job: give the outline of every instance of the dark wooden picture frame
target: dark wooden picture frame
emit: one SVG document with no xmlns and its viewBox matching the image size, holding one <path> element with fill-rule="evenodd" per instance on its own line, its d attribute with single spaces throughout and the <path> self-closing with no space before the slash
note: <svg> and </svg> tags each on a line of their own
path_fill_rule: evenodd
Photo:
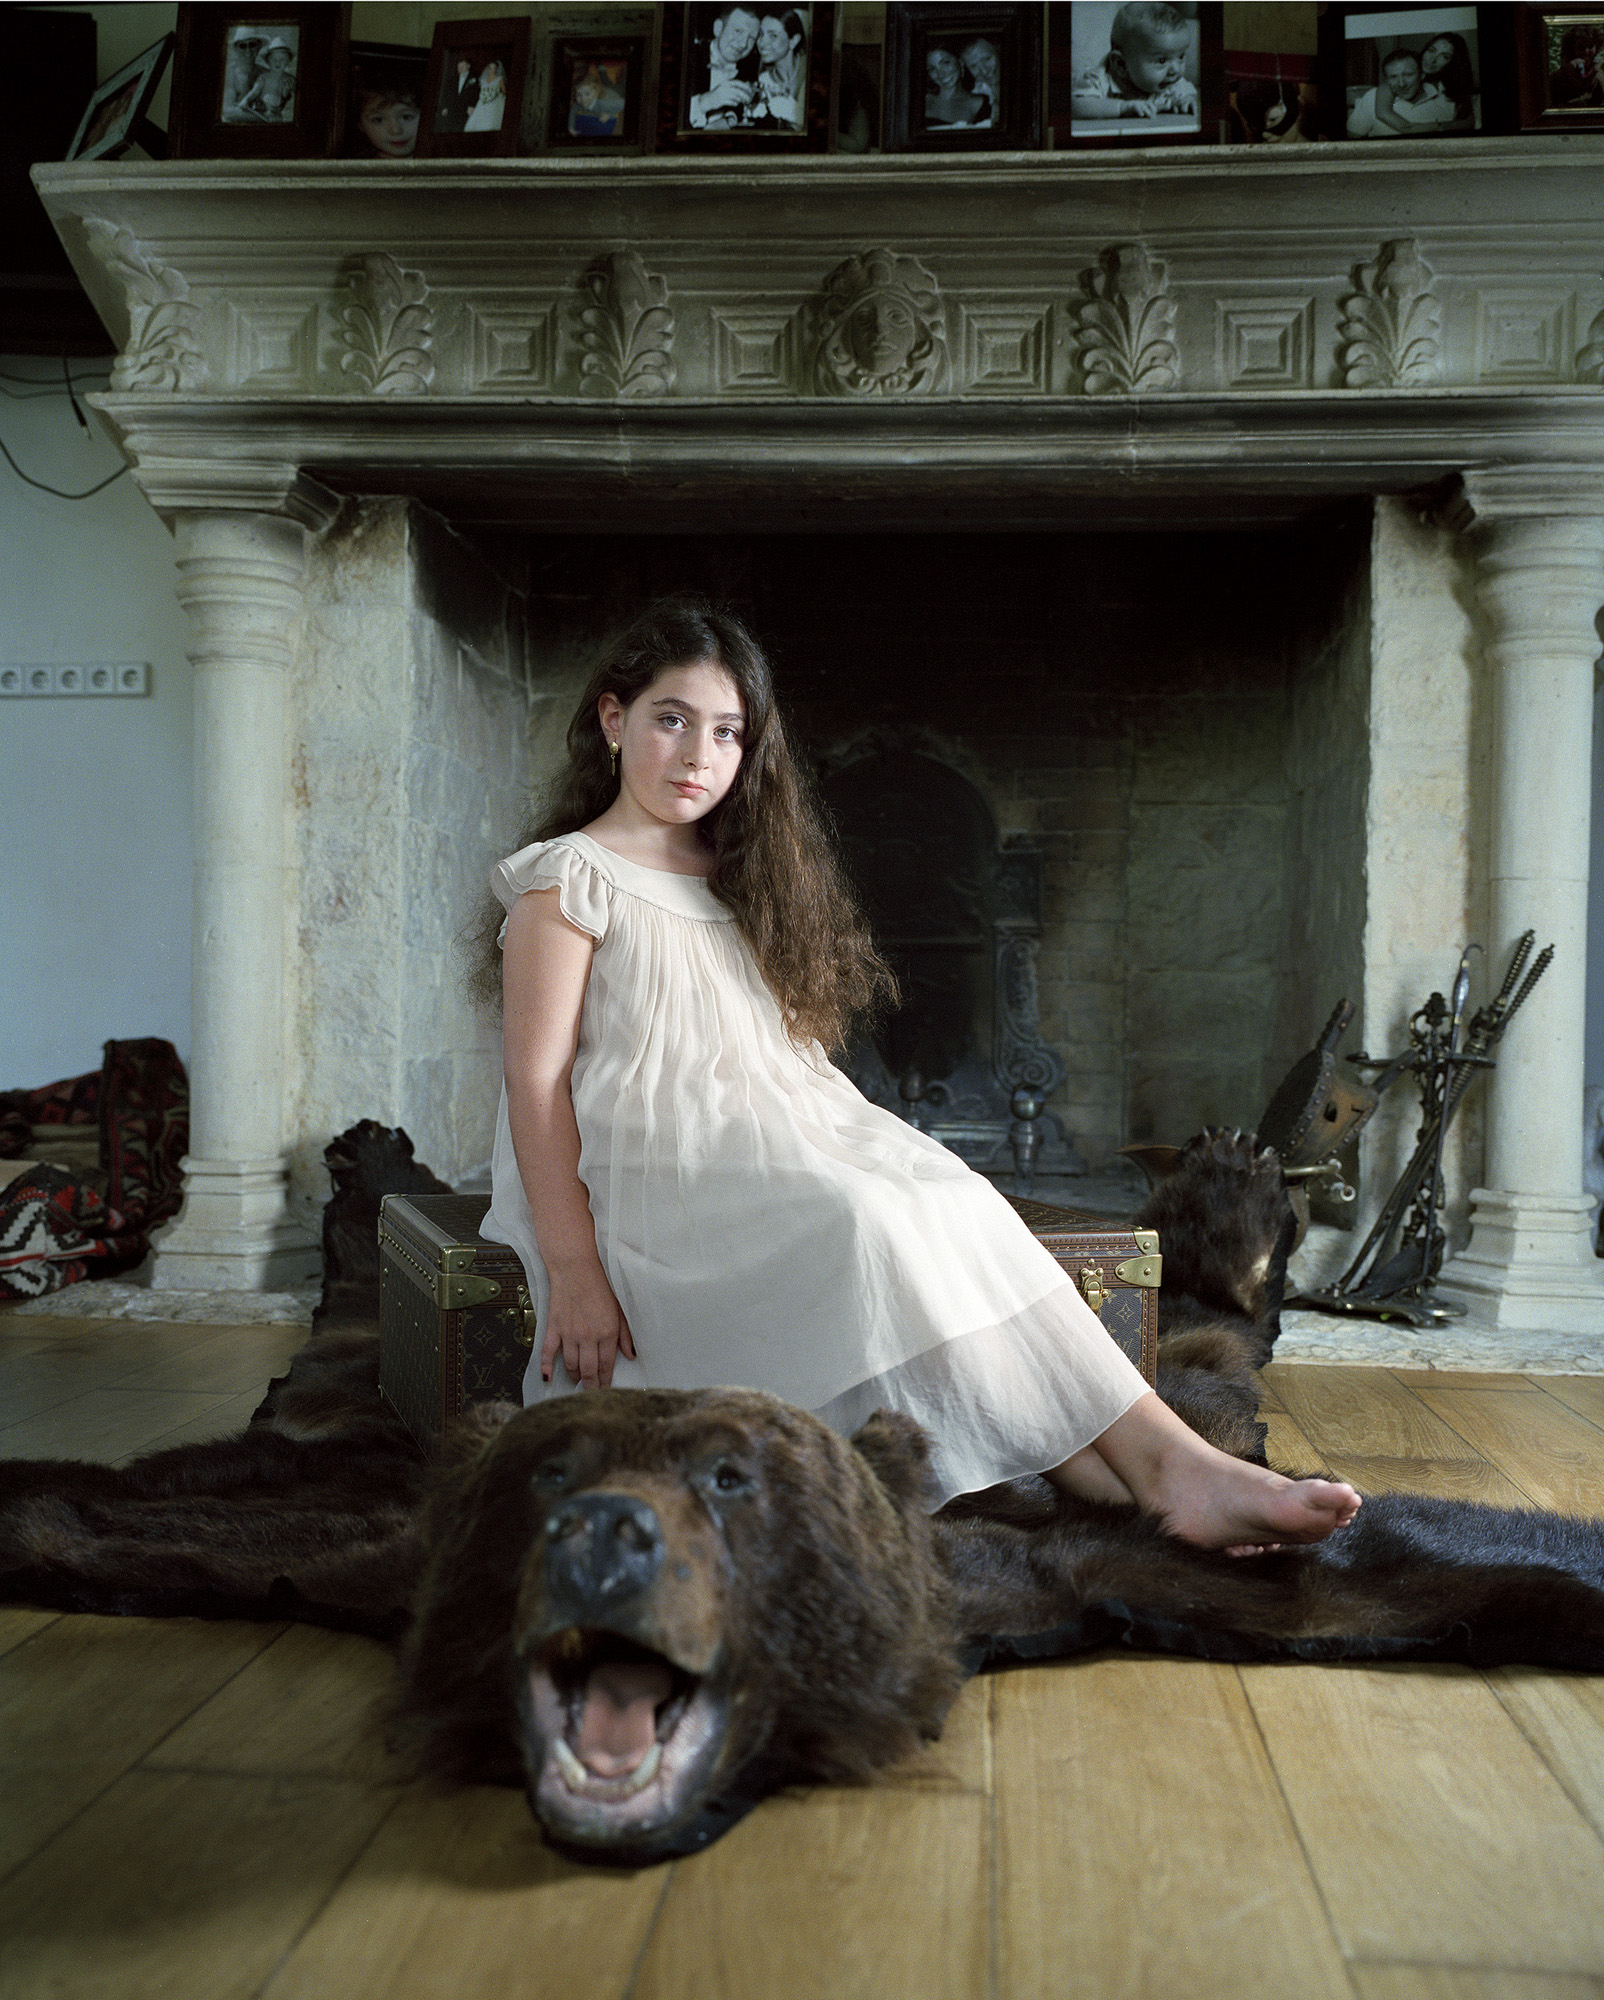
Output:
<svg viewBox="0 0 1604 2000">
<path fill-rule="evenodd" d="M 1098 0 L 1091 5 L 1076 0 L 1068 9 L 1068 60 L 1060 66 L 1055 48 L 1050 109 L 1055 145 L 1075 149 L 1192 146 L 1218 143 L 1229 131 L 1229 100 L 1225 74 L 1224 7 L 1220 0 L 1203 0 L 1203 4 L 1177 4 L 1171 10 L 1192 37 L 1181 78 L 1195 96 L 1196 111 L 1119 115 L 1098 119 L 1076 115 L 1076 80 L 1095 67 L 1101 79 L 1115 54 L 1110 36 L 1117 7 Z M 1108 91 L 1107 101 L 1147 102 L 1138 89 L 1127 100 Z"/>
<path fill-rule="evenodd" d="M 1510 7 L 1454 6 L 1425 0 L 1425 4 L 1345 4 L 1334 0 L 1320 20 L 1319 89 L 1322 121 L 1327 137 L 1367 144 L 1387 143 L 1390 138 L 1431 139 L 1479 136 L 1508 127 L 1505 107 L 1512 94 L 1508 40 L 1495 17 L 1511 13 Z M 1386 106 L 1377 104 L 1377 90 L 1385 80 L 1385 64 L 1395 55 L 1422 55 L 1436 42 L 1457 42 L 1453 59 L 1469 58 L 1472 82 L 1469 119 L 1452 115 L 1415 119 L 1410 130 L 1393 129 Z M 1417 71 L 1422 103 L 1451 101 L 1422 65 Z"/>
<path fill-rule="evenodd" d="M 495 17 L 453 17 L 436 23 L 431 47 L 423 117 L 417 144 L 417 157 L 476 157 L 516 155 L 520 150 L 524 97 L 529 85 L 532 18 L 526 14 Z M 503 103 L 500 121 L 493 128 L 473 126 L 484 92 L 484 79 L 489 66 L 500 66 Z M 457 105 L 447 108 L 446 84 L 465 61 L 472 98 L 457 124 Z"/>
<path fill-rule="evenodd" d="M 545 144 L 550 150 L 612 151 L 635 148 L 641 144 L 643 107 L 651 100 L 646 83 L 651 39 L 645 35 L 565 35 L 554 38 L 551 48 Z M 597 107 L 608 105 L 607 91 L 620 101 L 610 131 L 574 131 L 574 123 L 594 120 Z M 593 72 L 603 93 L 593 105 L 579 105 L 578 98 Z M 624 66 L 621 99 L 614 70 L 621 62 Z M 579 82 L 575 78 L 580 64 L 587 66 Z"/>
<path fill-rule="evenodd" d="M 803 131 L 754 127 L 713 128 L 691 124 L 696 74 L 688 62 L 700 40 L 697 28 L 732 11 L 726 4 L 707 5 L 701 0 L 671 0 L 662 9 L 656 139 L 658 151 L 777 155 L 826 152 L 833 122 L 840 34 L 840 7 L 832 0 L 814 0 L 806 9 L 754 3 L 734 9 L 754 15 L 760 26 L 765 16 L 804 15 L 808 27 Z"/>
<path fill-rule="evenodd" d="M 355 158 L 409 158 L 415 154 L 417 137 L 421 134 L 427 101 L 428 49 L 416 46 L 353 41 L 349 49 L 347 106 L 342 155 Z M 387 135 L 385 144 L 362 124 L 364 103 L 375 105 L 374 118 L 382 119 L 381 105 L 409 101 L 417 107 L 412 146 L 397 152 L 393 143 L 397 129 L 392 123 L 380 124 L 380 135 Z"/>
<path fill-rule="evenodd" d="M 1604 130 L 1604 4 L 1578 5 L 1517 4 L 1509 10 L 1513 16 L 1518 125 L 1522 132 Z"/>
<path fill-rule="evenodd" d="M 115 158 L 131 144 L 139 143 L 156 158 L 165 154 L 166 139 L 147 123 L 147 114 L 173 48 L 175 37 L 169 32 L 95 89 L 64 157 L 68 160 L 95 160 Z"/>
<path fill-rule="evenodd" d="M 233 4 L 179 5 L 168 139 L 171 156 L 190 158 L 277 158 L 326 157 L 335 151 L 344 133 L 350 4 Z M 288 64 L 261 61 L 278 45 L 291 49 Z M 285 103 L 286 72 L 291 92 Z"/>
<path fill-rule="evenodd" d="M 1042 145 L 1043 10 L 1037 4 L 949 4 L 949 0 L 913 0 L 913 4 L 894 4 L 887 7 L 883 148 L 886 152 L 1028 150 Z M 942 58 L 943 93 L 955 115 L 951 122 L 930 120 L 932 65 Z"/>
</svg>

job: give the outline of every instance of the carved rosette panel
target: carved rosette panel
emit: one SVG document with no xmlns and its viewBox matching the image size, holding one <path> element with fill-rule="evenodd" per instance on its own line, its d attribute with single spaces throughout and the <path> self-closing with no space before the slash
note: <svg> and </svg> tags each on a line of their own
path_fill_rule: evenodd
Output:
<svg viewBox="0 0 1604 2000">
<path fill-rule="evenodd" d="M 637 252 L 625 251 L 604 256 L 581 280 L 582 302 L 574 310 L 574 332 L 581 353 L 579 372 L 581 394 L 632 399 L 668 394 L 677 378 L 672 352 L 675 326 L 665 277 L 649 272 Z"/>
<path fill-rule="evenodd" d="M 128 344 L 113 365 L 110 383 L 113 392 L 194 390 L 206 384 L 208 371 L 198 334 L 199 309 L 191 297 L 188 281 L 178 270 L 157 260 L 129 229 L 92 216 L 85 227 L 94 256 L 123 284 L 129 319 Z"/>
<path fill-rule="evenodd" d="M 947 373 L 945 316 L 939 287 L 933 274 L 914 258 L 882 248 L 846 259 L 827 278 L 814 308 L 813 387 L 822 396 L 904 396 L 931 392 L 945 384 Z"/>
<path fill-rule="evenodd" d="M 435 362 L 430 352 L 434 334 L 434 315 L 427 302 L 429 288 L 420 272 L 406 270 L 387 252 L 362 256 L 346 277 L 352 299 L 340 310 L 341 371 L 359 380 L 371 394 L 397 396 L 426 394 L 435 376 Z"/>
<path fill-rule="evenodd" d="M 1601 311 L 1589 325 L 1586 344 L 1576 354 L 1576 379 L 1580 383 L 1604 386 L 1604 311 Z"/>
<path fill-rule="evenodd" d="M 1081 293 L 1071 306 L 1079 368 L 1087 395 L 1133 394 L 1173 388 L 1179 380 L 1179 353 L 1173 341 L 1175 306 L 1167 291 L 1168 268 L 1138 244 L 1108 247 L 1100 255 L 1097 267 L 1081 274 Z"/>
<path fill-rule="evenodd" d="M 1341 386 L 1358 390 L 1435 385 L 1441 378 L 1441 309 L 1430 288 L 1433 276 L 1413 239 L 1392 239 L 1384 243 L 1375 262 L 1353 269 L 1354 291 L 1339 300 L 1337 363 Z"/>
<path fill-rule="evenodd" d="M 998 938 L 995 977 L 994 1067 L 1010 1090 L 1026 1087 L 1048 1096 L 1063 1083 L 1066 1072 L 1062 1059 L 1041 1039 L 1035 939 L 1016 935 Z"/>
</svg>

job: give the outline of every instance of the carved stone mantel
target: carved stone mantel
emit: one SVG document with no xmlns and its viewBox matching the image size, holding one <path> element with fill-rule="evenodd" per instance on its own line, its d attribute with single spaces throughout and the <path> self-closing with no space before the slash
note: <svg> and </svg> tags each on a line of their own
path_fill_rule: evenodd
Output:
<svg viewBox="0 0 1604 2000">
<path fill-rule="evenodd" d="M 905 526 L 972 513 L 992 527 L 1280 519 L 1343 493 L 1414 490 L 1470 466 L 1559 459 L 1604 468 L 1604 207 L 1595 200 L 1604 140 L 1578 135 L 1504 142 L 945 159 L 323 162 L 48 166 L 35 177 L 78 270 L 124 352 L 102 409 L 154 504 L 296 511 L 294 481 L 309 474 L 332 491 L 409 492 L 460 520 L 544 526 Z"/>
<path fill-rule="evenodd" d="M 292 594 L 293 549 L 333 521 L 345 496 L 410 495 L 454 522 L 568 532 L 1223 527 L 1295 520 L 1348 495 L 1417 494 L 1424 517 L 1458 478 L 1488 524 L 1520 506 L 1487 484 L 1559 468 L 1573 511 L 1604 517 L 1604 134 L 1502 140 L 925 159 L 97 163 L 37 167 L 34 176 L 83 282 L 121 349 L 108 394 L 92 398 L 151 502 L 227 582 L 261 538 L 288 537 L 271 587 Z M 199 618 L 197 644 L 219 693 L 262 682 L 262 759 L 248 786 L 212 785 L 197 827 L 196 1015 L 218 1029 L 194 1054 L 204 1133 L 162 1282 L 263 1285 L 303 1253 L 284 1219 L 282 1146 L 269 1098 L 281 1065 L 271 1021 L 280 975 L 272 842 L 254 844 L 252 896 L 209 899 L 203 849 L 236 836 L 283 782 L 266 707 L 280 663 L 252 649 L 260 578 Z M 1459 1275 L 1529 1324 L 1602 1323 L 1578 1186 L 1532 1188 L 1513 1167 L 1483 1195 L 1475 1254 Z M 1565 1020 L 1563 1064 L 1514 1046 L 1500 1071 L 1488 1158 L 1513 1160 L 1535 1127 L 1513 1107 L 1540 1071 L 1554 1122 L 1577 1093 L 1578 946 L 1543 1004 Z M 1511 689 L 1526 669 L 1525 598 L 1497 567 L 1524 531 L 1488 525 L 1482 562 L 1489 606 L 1511 620 L 1492 662 Z M 1585 863 L 1586 773 L 1544 803 L 1571 828 L 1564 853 L 1541 858 L 1568 910 Z M 1565 728 L 1585 740 L 1588 618 L 1579 598 L 1567 637 Z M 1528 729 L 1508 730 L 1499 814 L 1511 824 Z M 1496 919 L 1500 936 L 1526 917 L 1524 862 Z M 262 1004 L 229 1016 L 228 993 L 247 977 Z M 224 1062 L 262 1081 L 258 1104 Z"/>
</svg>

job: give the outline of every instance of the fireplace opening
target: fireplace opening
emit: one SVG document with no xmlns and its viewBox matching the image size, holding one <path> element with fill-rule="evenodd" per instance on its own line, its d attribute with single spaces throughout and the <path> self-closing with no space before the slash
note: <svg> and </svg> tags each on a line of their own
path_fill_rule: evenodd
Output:
<svg viewBox="0 0 1604 2000">
<path fill-rule="evenodd" d="M 1039 929 L 1031 922 L 1040 1037 L 1058 1068 L 1047 1098 L 1050 1174 L 1120 1174 L 1122 1144 L 1183 1138 L 1210 1122 L 1251 1125 L 1286 1067 L 1307 1047 L 1337 994 L 1362 988 L 1369 517 L 1362 507 L 1273 532 L 1191 533 L 508 537 L 485 550 L 525 597 L 533 772 L 550 769 L 570 707 L 603 635 L 658 594 L 690 588 L 734 603 L 770 649 L 785 710 L 860 866 L 874 834 L 874 772 L 932 779 L 899 837 L 933 857 L 992 838 L 1040 874 Z M 911 1007 L 884 1027 L 875 1049 L 882 1089 L 984 1049 L 994 1033 L 979 936 L 952 934 L 940 995 L 909 973 L 911 938 L 894 930 L 895 898 L 875 915 L 909 986 Z M 979 1163 L 1005 1180 L 1014 1168 L 1006 1145 Z M 906 1114 L 938 1122 L 939 1105 L 903 1100 Z"/>
</svg>

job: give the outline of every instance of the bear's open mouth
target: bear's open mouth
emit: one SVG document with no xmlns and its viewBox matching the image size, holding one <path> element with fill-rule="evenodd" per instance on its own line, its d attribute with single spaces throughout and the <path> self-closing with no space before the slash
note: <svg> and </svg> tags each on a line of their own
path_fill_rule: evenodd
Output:
<svg viewBox="0 0 1604 2000">
<path fill-rule="evenodd" d="M 662 1654 L 618 1633 L 570 1626 L 546 1638 L 527 1660 L 524 1703 L 525 1747 L 532 1802 L 541 1819 L 568 1838 L 602 1842 L 639 1835 L 671 1823 L 693 1807 L 723 1739 L 724 1704 L 711 1695 L 703 1678 L 688 1672 Z"/>
</svg>

